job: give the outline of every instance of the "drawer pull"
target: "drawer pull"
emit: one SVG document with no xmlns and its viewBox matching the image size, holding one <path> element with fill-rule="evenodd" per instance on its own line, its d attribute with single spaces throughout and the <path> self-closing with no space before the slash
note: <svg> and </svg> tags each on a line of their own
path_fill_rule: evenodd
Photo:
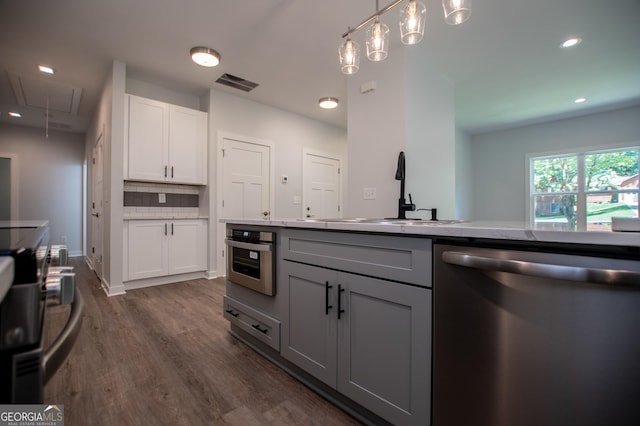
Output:
<svg viewBox="0 0 640 426">
<path fill-rule="evenodd" d="M 236 319 L 239 315 L 240 314 L 235 312 L 231 309 L 227 309 L 226 312 L 234 317 L 236 317 Z"/>
<path fill-rule="evenodd" d="M 253 328 L 266 335 L 268 331 L 268 328 L 262 329 L 259 324 L 254 324 L 256 325 L 252 325 Z"/>
<path fill-rule="evenodd" d="M 339 283 L 338 288 L 338 306 L 337 319 L 340 320 L 341 318 L 341 314 L 345 312 L 345 311 L 346 310 L 342 309 L 341 298 L 341 294 L 346 291 L 345 290 Z"/>
</svg>

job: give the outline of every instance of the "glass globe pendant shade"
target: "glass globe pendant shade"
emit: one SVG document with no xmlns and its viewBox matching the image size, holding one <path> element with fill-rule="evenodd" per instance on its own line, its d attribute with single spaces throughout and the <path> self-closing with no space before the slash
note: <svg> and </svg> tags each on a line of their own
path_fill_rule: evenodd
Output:
<svg viewBox="0 0 640 426">
<path fill-rule="evenodd" d="M 443 0 L 443 6 L 445 18 L 446 23 L 450 25 L 458 25 L 463 23 L 469 19 L 471 12 L 471 0 Z"/>
<path fill-rule="evenodd" d="M 403 44 L 408 45 L 416 44 L 422 40 L 425 28 L 426 14 L 426 8 L 424 4 L 415 0 L 411 0 L 400 12 L 400 26 L 401 40 Z"/>
<path fill-rule="evenodd" d="M 358 43 L 354 42 L 348 37 L 345 42 L 339 46 L 339 56 L 340 60 L 341 70 L 344 74 L 354 74 L 359 70 L 360 49 Z"/>
<path fill-rule="evenodd" d="M 376 19 L 374 23 L 366 30 L 366 40 L 367 56 L 370 61 L 382 61 L 388 56 L 388 46 L 389 30 L 388 26 Z"/>
</svg>

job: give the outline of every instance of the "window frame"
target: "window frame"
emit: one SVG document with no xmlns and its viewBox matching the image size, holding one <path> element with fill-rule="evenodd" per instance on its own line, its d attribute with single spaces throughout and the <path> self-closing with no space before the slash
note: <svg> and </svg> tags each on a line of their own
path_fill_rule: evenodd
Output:
<svg viewBox="0 0 640 426">
<path fill-rule="evenodd" d="M 610 152 L 616 152 L 636 150 L 639 158 L 638 165 L 638 172 L 640 176 L 640 143 L 624 144 L 617 144 L 586 147 L 575 147 L 577 148 L 550 152 L 536 153 L 528 153 L 525 159 L 526 189 L 525 203 L 526 221 L 532 228 L 536 226 L 535 219 L 535 204 L 534 197 L 541 195 L 553 195 L 564 194 L 576 196 L 576 230 L 581 231 L 587 231 L 587 200 L 589 195 L 598 194 L 608 194 L 635 193 L 640 201 L 640 188 L 629 190 L 586 190 L 585 176 L 586 156 L 592 154 L 598 154 Z M 539 193 L 534 191 L 534 172 L 533 161 L 559 157 L 576 157 L 577 161 L 577 191 L 563 192 Z"/>
</svg>

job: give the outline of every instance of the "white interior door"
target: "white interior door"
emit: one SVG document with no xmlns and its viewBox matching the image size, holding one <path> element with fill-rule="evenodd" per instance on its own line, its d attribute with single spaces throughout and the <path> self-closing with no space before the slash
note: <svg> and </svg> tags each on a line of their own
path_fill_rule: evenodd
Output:
<svg viewBox="0 0 640 426">
<path fill-rule="evenodd" d="M 341 195 L 340 191 L 341 183 L 340 179 L 341 159 L 338 157 L 305 150 L 303 154 L 303 218 L 336 218 L 341 217 Z"/>
<path fill-rule="evenodd" d="M 92 185 L 92 218 L 91 222 L 92 226 L 92 232 L 91 251 L 90 256 L 92 265 L 97 276 L 102 280 L 103 274 L 103 138 L 101 133 L 93 150 Z"/>
<path fill-rule="evenodd" d="M 265 141 L 261 141 L 246 137 L 221 136 L 222 151 L 221 160 L 222 179 L 219 218 L 270 219 L 272 212 L 273 195 L 271 190 L 272 174 L 272 143 Z M 225 248 L 224 244 L 225 230 L 224 224 L 218 227 L 218 269 L 221 274 L 225 274 Z"/>
</svg>

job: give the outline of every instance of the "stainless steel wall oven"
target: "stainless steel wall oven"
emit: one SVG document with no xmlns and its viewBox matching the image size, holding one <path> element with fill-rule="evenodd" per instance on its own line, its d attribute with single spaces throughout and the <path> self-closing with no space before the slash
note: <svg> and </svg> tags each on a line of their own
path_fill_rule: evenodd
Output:
<svg viewBox="0 0 640 426">
<path fill-rule="evenodd" d="M 233 228 L 228 228 L 226 242 L 227 248 L 227 274 L 228 280 L 234 283 L 251 289 L 262 294 L 273 296 L 276 290 L 275 285 L 275 233 Z"/>
</svg>

